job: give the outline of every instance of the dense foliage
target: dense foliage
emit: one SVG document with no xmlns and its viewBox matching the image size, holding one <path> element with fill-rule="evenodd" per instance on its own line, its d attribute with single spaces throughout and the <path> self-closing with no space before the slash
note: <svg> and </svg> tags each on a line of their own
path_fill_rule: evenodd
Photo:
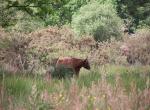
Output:
<svg viewBox="0 0 150 110">
<path fill-rule="evenodd" d="M 89 3 L 89 4 L 82 7 L 80 9 L 77 13 L 73 15 L 72 24 L 72 25 L 74 29 L 77 34 L 82 35 L 86 34 L 94 36 L 95 39 L 99 41 L 101 41 L 109 39 L 113 36 L 114 37 L 120 37 L 120 30 L 121 24 L 122 26 L 121 20 L 117 15 L 115 10 L 112 4 L 108 4 L 108 3 L 101 4 L 98 2 L 92 2 L 94 3 Z"/>
<path fill-rule="evenodd" d="M 72 16 L 75 15 L 80 10 L 82 10 L 85 5 L 89 6 L 88 5 L 96 1 L 100 3 L 100 6 L 101 8 L 99 12 L 103 12 L 101 11 L 104 10 L 101 6 L 101 5 L 105 5 L 103 6 L 106 7 L 110 4 L 112 5 L 113 9 L 108 11 L 112 11 L 112 13 L 108 14 L 106 9 L 102 14 L 110 16 L 114 14 L 118 14 L 122 19 L 124 22 L 125 26 L 124 26 L 129 33 L 133 33 L 138 28 L 149 28 L 150 24 L 149 22 L 150 20 L 150 1 L 148 0 L 141 1 L 137 0 L 125 0 L 127 1 L 121 0 L 6 0 L 2 0 L 0 4 L 0 25 L 3 27 L 9 27 L 9 29 L 18 30 L 15 28 L 22 28 L 18 31 L 25 31 L 30 32 L 38 27 L 40 28 L 41 27 L 51 25 L 56 25 L 61 26 L 65 24 L 69 24 L 73 21 L 71 20 L 77 19 L 73 17 L 75 17 L 79 18 L 81 16 Z M 113 28 L 115 27 L 110 26 L 109 30 L 108 28 L 108 33 L 110 33 L 110 29 L 115 32 L 118 30 Z M 28 30 L 27 31 L 26 25 L 29 25 L 30 29 Z M 102 28 L 100 32 L 104 32 L 103 29 L 105 28 Z M 92 10 L 92 7 L 88 7 L 90 8 L 87 10 Z M 93 7 L 97 7 L 98 4 L 96 4 Z M 99 19 L 100 22 L 103 22 L 103 20 Z M 23 14 L 26 14 L 24 15 L 29 17 L 24 17 Z M 119 19 L 117 18 L 116 22 Z M 92 21 L 90 22 L 94 22 L 96 21 Z M 24 24 L 26 24 L 24 28 Z M 84 21 L 83 24 L 84 26 Z M 110 35 L 112 34 L 107 34 Z"/>
<path fill-rule="evenodd" d="M 5 1 L 0 1 L 0 26 L 4 27 L 8 26 L 13 25 L 13 22 L 15 22 L 15 17 L 13 15 L 15 14 L 16 10 L 14 8 L 10 9 L 8 9 L 6 8 L 8 3 Z"/>
<path fill-rule="evenodd" d="M 148 0 L 116 0 L 117 2 L 117 10 L 121 18 L 125 19 L 125 21 L 126 25 L 130 32 L 132 32 L 136 29 L 134 28 L 140 27 L 140 29 L 142 25 L 142 27 L 145 26 L 150 26 L 149 21 L 150 17 L 149 19 L 150 15 L 150 1 Z"/>
</svg>

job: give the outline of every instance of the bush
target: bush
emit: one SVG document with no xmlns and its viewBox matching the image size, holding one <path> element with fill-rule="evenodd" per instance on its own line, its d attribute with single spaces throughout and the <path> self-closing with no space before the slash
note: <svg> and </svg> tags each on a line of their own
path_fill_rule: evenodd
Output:
<svg viewBox="0 0 150 110">
<path fill-rule="evenodd" d="M 13 72 L 17 72 L 19 70 L 24 70 L 28 68 L 28 56 L 27 51 L 29 43 L 32 40 L 25 35 L 20 33 L 5 33 L 4 31 L 0 39 L 0 61 L 2 65 L 2 66 L 6 71 Z"/>
<path fill-rule="evenodd" d="M 40 20 L 35 18 L 32 18 L 28 17 L 30 18 L 25 18 L 18 20 L 16 24 L 14 26 L 6 28 L 11 31 L 23 32 L 28 33 L 29 33 L 35 30 L 35 29 L 39 29 L 44 27 L 44 22 Z"/>
<path fill-rule="evenodd" d="M 143 28 L 150 28 L 150 16 L 148 17 L 144 20 L 139 22 L 138 28 L 142 29 Z"/>
<path fill-rule="evenodd" d="M 101 41 L 109 39 L 113 36 L 114 37 L 119 38 L 121 34 L 120 27 L 122 23 L 121 19 L 117 16 L 116 12 L 112 4 L 99 4 L 99 2 L 92 2 L 94 3 L 90 3 L 80 8 L 80 9 L 77 13 L 73 15 L 72 20 L 72 26 L 75 32 L 79 35 L 87 34 L 88 35 L 93 35 L 94 37 L 97 41 Z"/>
<path fill-rule="evenodd" d="M 97 43 L 97 45 L 96 49 L 93 49 L 90 53 L 88 57 L 91 61 L 91 63 L 92 63 L 97 66 L 98 65 L 113 64 L 119 65 L 121 64 L 125 65 L 124 64 L 126 65 L 126 61 L 124 56 L 122 56 L 120 52 L 120 48 L 119 48 L 122 43 L 122 41 L 119 41 L 112 39 L 108 42 L 109 41 L 103 42 L 101 42 Z"/>
<path fill-rule="evenodd" d="M 148 65 L 146 64 L 150 65 L 150 30 L 148 29 L 141 29 L 143 30 L 139 30 L 135 35 L 135 37 L 129 38 L 125 40 L 127 41 L 125 41 L 127 45 L 129 48 L 129 55 L 127 55 L 128 61 L 132 61 L 132 63 L 139 63 L 144 65 Z"/>
</svg>

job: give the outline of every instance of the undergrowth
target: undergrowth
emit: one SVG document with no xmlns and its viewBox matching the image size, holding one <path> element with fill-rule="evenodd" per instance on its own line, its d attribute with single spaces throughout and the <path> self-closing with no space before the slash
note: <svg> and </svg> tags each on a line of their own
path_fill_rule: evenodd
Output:
<svg viewBox="0 0 150 110">
<path fill-rule="evenodd" d="M 142 67 L 146 69 L 141 69 L 141 71 L 136 71 L 140 68 L 136 67 L 130 67 L 112 66 L 108 66 L 99 68 L 95 68 L 89 72 L 84 71 L 86 70 L 81 70 L 81 74 L 80 74 L 79 78 L 74 77 L 69 79 L 68 78 L 64 79 L 52 79 L 48 81 L 44 80 L 41 76 L 19 76 L 13 75 L 5 76 L 1 77 L 0 85 L 1 85 L 1 106 L 7 109 L 11 108 L 16 109 L 22 108 L 26 110 L 31 109 L 60 109 L 64 110 L 68 109 L 77 109 L 81 110 L 82 109 L 87 110 L 87 109 L 91 110 L 96 109 L 109 109 L 116 110 L 120 108 L 123 109 L 127 108 L 128 109 L 138 108 L 138 110 L 142 110 L 143 106 L 147 110 L 150 105 L 147 103 L 150 101 L 147 95 L 149 94 L 150 84 L 149 79 L 150 81 L 150 71 L 149 67 Z M 139 100 L 140 97 L 144 97 L 143 99 Z M 116 105 L 121 104 L 120 107 Z M 112 69 L 112 73 L 110 72 Z M 5 105 L 8 104 L 8 106 Z"/>
</svg>

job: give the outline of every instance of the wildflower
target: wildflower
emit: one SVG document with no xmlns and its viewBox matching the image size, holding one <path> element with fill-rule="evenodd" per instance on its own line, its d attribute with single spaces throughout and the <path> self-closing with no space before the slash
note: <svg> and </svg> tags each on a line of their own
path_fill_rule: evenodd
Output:
<svg viewBox="0 0 150 110">
<path fill-rule="evenodd" d="M 44 101 L 48 101 L 49 100 L 49 96 L 48 91 L 45 90 L 41 95 L 41 99 Z"/>
<path fill-rule="evenodd" d="M 61 98 L 63 96 L 60 92 L 59 97 Z"/>
<path fill-rule="evenodd" d="M 104 94 L 101 96 L 104 98 L 107 96 Z"/>
<path fill-rule="evenodd" d="M 95 95 L 94 97 L 93 97 L 95 101 L 96 99 Z"/>
</svg>

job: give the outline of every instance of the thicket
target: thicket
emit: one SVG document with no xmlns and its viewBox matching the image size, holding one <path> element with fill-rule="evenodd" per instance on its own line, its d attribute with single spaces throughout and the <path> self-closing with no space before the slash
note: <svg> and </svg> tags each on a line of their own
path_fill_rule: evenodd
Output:
<svg viewBox="0 0 150 110">
<path fill-rule="evenodd" d="M 139 30 L 136 34 L 136 36 L 132 38 L 129 38 L 125 39 L 126 44 L 129 48 L 129 53 L 128 58 L 129 62 L 142 64 L 143 65 L 150 64 L 150 30 Z"/>
<path fill-rule="evenodd" d="M 28 54 L 27 49 L 28 51 L 28 46 L 31 40 L 24 34 L 20 33 L 8 33 L 4 32 L 1 28 L 0 33 L 0 67 L 4 69 L 6 71 L 11 72 L 9 73 L 22 72 L 26 72 L 27 68 L 28 70 L 29 65 L 29 61 Z"/>
<path fill-rule="evenodd" d="M 148 0 L 140 1 L 142 0 L 116 0 L 117 4 L 116 6 L 118 14 L 119 14 L 121 18 L 125 20 L 126 27 L 130 33 L 134 32 L 136 29 L 137 28 L 149 27 L 150 25 L 148 21 L 149 21 L 150 13 L 150 1 Z"/>
</svg>

